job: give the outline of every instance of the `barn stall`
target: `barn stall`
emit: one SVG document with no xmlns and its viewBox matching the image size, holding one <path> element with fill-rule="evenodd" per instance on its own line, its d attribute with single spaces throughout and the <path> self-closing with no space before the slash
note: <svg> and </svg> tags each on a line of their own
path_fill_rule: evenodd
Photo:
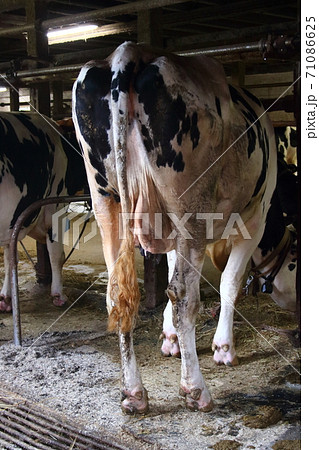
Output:
<svg viewBox="0 0 319 450">
<path fill-rule="evenodd" d="M 0 444 L 4 448 L 222 448 L 300 449 L 300 350 L 298 345 L 299 317 L 278 308 L 266 294 L 249 295 L 238 301 L 235 319 L 235 334 L 240 365 L 236 367 L 215 366 L 212 358 L 211 343 L 217 324 L 219 301 L 217 293 L 220 275 L 207 260 L 205 264 L 201 286 L 202 303 L 197 323 L 197 348 L 201 369 L 215 402 L 212 413 L 192 413 L 184 409 L 183 399 L 177 394 L 181 360 L 161 357 L 159 336 L 161 332 L 166 270 L 164 258 L 158 265 L 157 257 L 146 261 L 136 250 L 138 278 L 142 299 L 134 341 L 143 379 L 150 396 L 150 412 L 144 416 L 127 417 L 121 413 L 119 394 L 120 362 L 117 335 L 106 331 L 105 287 L 108 280 L 95 223 L 87 205 L 73 203 L 66 214 L 70 221 L 70 236 L 66 234 L 65 253 L 69 253 L 74 242 L 72 222 L 89 220 L 80 240 L 64 267 L 64 283 L 69 300 L 62 311 L 52 305 L 48 290 L 37 282 L 40 273 L 47 272 L 45 250 L 29 238 L 24 239 L 25 251 L 19 246 L 18 284 L 22 347 L 12 342 L 18 325 L 8 313 L 0 316 L 1 394 Z M 299 24 L 298 2 L 229 2 L 226 7 L 222 2 L 160 0 L 129 2 L 78 2 L 2 1 L 0 39 L 6 44 L 1 46 L 1 111 L 23 111 L 36 110 L 58 121 L 71 116 L 71 87 L 82 65 L 90 59 L 103 59 L 125 40 L 147 43 L 181 55 L 206 54 L 218 58 L 223 64 L 229 81 L 250 90 L 264 102 L 275 126 L 298 126 L 299 116 Z M 46 37 L 46 32 L 81 23 L 98 26 L 91 30 L 81 31 L 79 36 Z"/>
</svg>

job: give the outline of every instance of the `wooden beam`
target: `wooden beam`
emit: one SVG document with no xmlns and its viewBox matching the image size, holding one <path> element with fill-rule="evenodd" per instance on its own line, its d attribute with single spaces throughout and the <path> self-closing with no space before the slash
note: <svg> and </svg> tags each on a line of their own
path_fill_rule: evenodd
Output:
<svg viewBox="0 0 319 450">
<path fill-rule="evenodd" d="M 232 84 L 242 87 L 245 86 L 245 64 L 242 60 L 232 64 L 232 68 L 231 79 Z"/>
<path fill-rule="evenodd" d="M 27 3 L 26 0 L 1 0 L 0 7 L 0 13 L 2 13 L 8 11 L 12 11 L 18 9 L 24 8 L 26 3 Z"/>
<path fill-rule="evenodd" d="M 53 97 L 53 101 L 52 118 L 55 120 L 61 119 L 64 117 L 63 112 L 63 81 L 59 80 L 53 80 L 51 84 Z"/>
<path fill-rule="evenodd" d="M 27 32 L 27 53 L 33 60 L 29 61 L 29 69 L 33 69 L 39 67 L 39 60 L 48 60 L 48 42 L 46 34 L 40 28 L 41 22 L 46 16 L 46 2 L 39 0 L 28 0 L 26 3 L 26 16 L 28 24 L 33 24 L 33 27 Z M 37 111 L 50 117 L 50 89 L 49 82 L 47 82 L 32 86 L 30 89 L 30 102 Z M 45 244 L 41 244 L 37 242 L 37 254 L 36 275 L 38 283 L 48 283 L 51 279 L 51 267 L 47 248 Z"/>
<path fill-rule="evenodd" d="M 42 0 L 30 0 L 26 2 L 26 16 L 28 24 L 33 24 L 32 29 L 27 32 L 27 50 L 28 56 L 45 60 L 48 59 L 48 40 L 45 32 L 41 31 L 41 21 L 45 20 L 46 14 L 46 3 Z"/>
<path fill-rule="evenodd" d="M 163 47 L 162 24 L 162 9 L 153 9 L 151 10 L 140 11 L 138 14 L 137 27 L 138 37 L 138 41 L 156 47 L 161 48 Z"/>
<path fill-rule="evenodd" d="M 10 88 L 10 111 L 19 111 L 19 91 L 18 89 Z"/>
</svg>

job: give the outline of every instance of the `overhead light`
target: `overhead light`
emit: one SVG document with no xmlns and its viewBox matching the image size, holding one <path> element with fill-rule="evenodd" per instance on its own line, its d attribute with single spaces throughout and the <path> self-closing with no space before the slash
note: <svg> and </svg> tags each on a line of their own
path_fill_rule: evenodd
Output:
<svg viewBox="0 0 319 450">
<path fill-rule="evenodd" d="M 7 88 L 5 87 L 0 87 L 0 92 L 6 92 L 7 90 Z"/>
<path fill-rule="evenodd" d="M 99 27 L 94 24 L 87 24 L 83 25 L 66 28 L 53 29 L 47 32 L 48 42 L 49 45 L 61 43 L 74 41 L 88 38 L 88 36 L 91 37 L 90 34 Z"/>
<path fill-rule="evenodd" d="M 126 23 L 119 22 L 117 23 L 100 26 L 90 24 L 65 28 L 53 29 L 47 32 L 48 42 L 49 45 L 57 44 L 79 40 L 85 40 L 104 36 L 117 34 L 124 33 L 129 33 L 136 32 L 137 27 L 135 23 L 132 22 Z"/>
</svg>

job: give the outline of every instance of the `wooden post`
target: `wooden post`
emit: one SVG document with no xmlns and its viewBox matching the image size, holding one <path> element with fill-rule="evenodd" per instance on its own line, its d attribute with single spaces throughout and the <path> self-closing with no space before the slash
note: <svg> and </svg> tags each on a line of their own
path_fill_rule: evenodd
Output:
<svg viewBox="0 0 319 450">
<path fill-rule="evenodd" d="M 147 258 L 144 258 L 144 287 L 146 295 L 146 300 L 145 305 L 147 309 L 153 309 L 163 303 L 167 298 L 165 293 L 168 283 L 168 277 L 167 258 L 165 254 L 161 255 L 151 255 Z"/>
<path fill-rule="evenodd" d="M 54 80 L 56 81 L 52 81 L 51 85 L 52 87 L 53 101 L 52 116 L 54 120 L 58 120 L 64 118 L 63 107 L 63 82 L 60 80 Z"/>
<path fill-rule="evenodd" d="M 19 93 L 18 89 L 10 88 L 10 111 L 19 111 Z"/>
<path fill-rule="evenodd" d="M 301 263 L 301 214 L 298 214 L 297 231 L 297 259 L 298 263 L 297 265 L 296 288 L 296 316 L 298 323 L 298 327 L 295 338 L 296 342 L 296 345 L 301 346 Z M 301 182 L 300 177 L 301 145 L 301 106 L 300 102 L 301 94 L 301 85 L 300 80 L 294 84 L 294 115 L 296 120 L 297 138 L 297 160 L 298 170 L 297 174 L 299 181 L 298 186 L 298 198 L 299 212 L 301 209 Z M 294 76 L 295 81 L 300 77 L 301 71 L 300 61 L 295 65 Z"/>
<path fill-rule="evenodd" d="M 42 0 L 29 0 L 26 4 L 26 14 L 27 22 L 33 24 L 34 28 L 27 33 L 27 51 L 30 58 L 29 65 L 30 69 L 38 67 L 41 67 L 41 61 L 48 61 L 48 40 L 46 34 L 41 29 L 40 24 L 40 20 L 44 20 L 46 17 L 46 2 Z M 32 86 L 30 90 L 30 102 L 35 109 L 45 115 L 50 116 L 50 89 L 48 81 Z"/>
<path fill-rule="evenodd" d="M 34 28 L 27 33 L 27 49 L 28 55 L 31 59 L 29 62 L 29 69 L 41 66 L 41 61 L 48 61 L 48 42 L 46 34 L 40 29 L 40 21 L 46 19 L 46 2 L 42 0 L 30 0 L 26 2 L 26 14 L 27 22 L 34 24 Z M 49 82 L 45 82 L 33 85 L 30 89 L 30 104 L 40 113 L 50 117 L 50 87 Z M 46 244 L 37 243 L 37 253 L 36 276 L 38 283 L 49 284 L 52 276 L 50 263 Z"/>
<path fill-rule="evenodd" d="M 145 305 L 147 309 L 153 309 L 167 300 L 165 292 L 168 282 L 168 272 L 166 255 L 150 255 L 148 258 L 144 258 L 144 287 L 146 296 Z M 137 25 L 138 33 L 138 41 L 155 47 L 162 48 L 163 46 L 162 29 L 162 9 L 152 9 L 139 12 L 138 15 Z"/>
<path fill-rule="evenodd" d="M 137 26 L 138 36 L 138 41 L 142 43 L 156 47 L 161 48 L 163 47 L 162 28 L 162 9 L 152 9 L 150 10 L 140 11 L 138 14 Z"/>
<path fill-rule="evenodd" d="M 232 64 L 231 82 L 235 85 L 241 87 L 245 86 L 245 64 L 242 60 Z"/>
<path fill-rule="evenodd" d="M 38 242 L 36 244 L 37 252 L 36 275 L 37 283 L 41 284 L 46 285 L 50 284 L 52 280 L 52 273 L 50 261 L 47 246 Z"/>
</svg>

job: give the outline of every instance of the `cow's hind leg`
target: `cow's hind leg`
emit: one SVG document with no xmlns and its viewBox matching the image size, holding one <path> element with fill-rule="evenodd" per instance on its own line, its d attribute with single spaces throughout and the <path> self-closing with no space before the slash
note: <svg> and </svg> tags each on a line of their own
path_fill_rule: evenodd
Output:
<svg viewBox="0 0 319 450">
<path fill-rule="evenodd" d="M 198 410 L 206 412 L 212 410 L 212 400 L 201 373 L 198 359 L 196 351 L 195 332 L 195 323 L 200 301 L 199 283 L 204 256 L 204 250 L 200 253 L 192 249 L 183 253 L 177 252 L 177 258 L 173 276 L 167 290 L 169 296 L 173 306 L 173 321 L 177 331 L 181 355 L 181 381 L 180 392 L 185 398 L 187 408 L 194 411 Z"/>
<path fill-rule="evenodd" d="M 163 339 L 161 350 L 163 356 L 167 356 L 180 357 L 180 349 L 178 341 L 176 329 L 173 324 L 173 309 L 172 304 L 169 299 L 163 315 L 163 330 L 161 336 Z M 169 271 L 168 276 L 168 281 L 170 282 L 172 278 L 175 266 L 176 260 L 176 251 L 174 250 L 167 254 L 168 266 Z"/>
<path fill-rule="evenodd" d="M 121 207 L 120 203 L 116 202 L 113 197 L 102 197 L 97 194 L 97 189 L 91 189 L 91 193 L 93 200 L 95 215 L 97 221 L 100 229 L 104 256 L 107 267 L 109 281 L 107 288 L 107 307 L 109 315 L 109 328 L 114 329 L 119 325 L 119 340 L 121 356 L 122 370 L 122 382 L 121 391 L 122 411 L 128 414 L 145 413 L 148 409 L 148 399 L 147 392 L 143 386 L 134 351 L 133 342 L 133 336 L 134 318 L 129 328 L 125 331 L 121 330 L 121 307 L 119 299 L 118 285 L 119 277 L 125 279 L 127 284 L 132 284 L 136 274 L 131 273 L 121 274 L 117 274 L 117 263 L 123 261 L 124 269 L 128 270 L 129 260 L 129 254 L 132 249 L 123 250 L 121 241 L 118 236 L 119 230 L 119 219 L 121 212 Z"/>
<path fill-rule="evenodd" d="M 0 294 L 0 312 L 11 312 L 12 308 L 11 303 L 11 292 L 10 283 L 9 262 L 10 264 L 9 257 L 9 246 L 7 245 L 5 246 L 4 247 L 4 260 L 5 276 L 2 288 Z"/>
<path fill-rule="evenodd" d="M 122 410 L 128 414 L 145 413 L 148 409 L 148 397 L 146 389 L 143 386 L 140 374 L 138 369 L 133 346 L 132 332 L 128 332 L 124 333 L 120 332 L 119 334 L 122 363 L 122 387 L 121 391 L 122 397 Z"/>
<path fill-rule="evenodd" d="M 229 366 L 233 366 L 238 364 L 233 338 L 233 321 L 235 306 L 235 302 L 238 296 L 239 291 L 242 285 L 243 278 L 247 264 L 251 256 L 262 236 L 264 228 L 262 226 L 251 239 L 239 239 L 233 244 L 228 261 L 221 277 L 220 289 L 221 307 L 220 315 L 212 346 L 214 353 L 214 359 L 217 364 L 224 364 Z"/>
<path fill-rule="evenodd" d="M 65 258 L 62 241 L 61 243 L 52 239 L 48 233 L 46 241 L 52 271 L 51 294 L 53 301 L 54 306 L 63 306 L 67 300 L 67 296 L 63 293 L 62 276 L 62 270 Z"/>
</svg>

